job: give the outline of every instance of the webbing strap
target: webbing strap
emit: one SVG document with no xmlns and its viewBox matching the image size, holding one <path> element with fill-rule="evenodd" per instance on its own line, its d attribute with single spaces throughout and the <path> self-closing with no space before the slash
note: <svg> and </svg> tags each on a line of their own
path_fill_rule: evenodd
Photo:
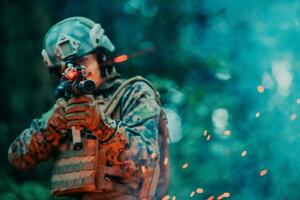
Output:
<svg viewBox="0 0 300 200">
<path fill-rule="evenodd" d="M 158 164 L 157 164 L 155 168 L 152 170 L 146 170 L 143 175 L 143 183 L 140 194 L 140 199 L 146 199 L 148 200 L 149 198 L 152 199 L 155 195 L 155 194 L 157 187 L 160 174 L 160 168 Z"/>
<path fill-rule="evenodd" d="M 75 157 L 84 156 L 95 155 L 96 151 L 96 148 L 87 148 L 85 149 L 73 151 L 72 150 L 70 151 L 63 151 L 59 152 L 58 159 L 66 158 Z"/>
<path fill-rule="evenodd" d="M 53 175 L 65 174 L 68 173 L 82 171 L 88 170 L 92 170 L 96 168 L 96 165 L 94 159 L 93 161 L 87 162 L 74 163 L 66 165 L 58 165 L 54 166 L 53 171 Z"/>
<path fill-rule="evenodd" d="M 157 164 L 155 168 L 153 173 L 153 177 L 150 185 L 149 191 L 149 195 L 150 197 L 154 197 L 155 195 L 155 194 L 158 184 L 160 173 L 160 166 Z"/>
<path fill-rule="evenodd" d="M 52 190 L 61 189 L 66 189 L 79 187 L 88 184 L 94 184 L 95 182 L 95 178 L 92 176 L 88 176 L 90 177 L 85 177 L 73 179 L 58 181 L 53 181 L 52 184 Z"/>
<path fill-rule="evenodd" d="M 105 183 L 104 178 L 105 180 L 104 167 L 102 166 L 106 165 L 106 153 L 104 149 L 100 149 L 99 151 L 98 158 L 98 162 L 97 171 L 98 169 L 97 175 L 98 173 L 97 178 L 97 188 L 101 190 L 105 187 Z"/>
</svg>

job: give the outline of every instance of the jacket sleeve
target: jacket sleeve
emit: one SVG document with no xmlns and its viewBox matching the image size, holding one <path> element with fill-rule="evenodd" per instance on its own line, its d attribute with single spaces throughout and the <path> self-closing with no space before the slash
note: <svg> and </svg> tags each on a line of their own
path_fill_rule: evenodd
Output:
<svg viewBox="0 0 300 200">
<path fill-rule="evenodd" d="M 158 135 L 158 127 L 161 108 L 156 99 L 155 93 L 152 88 L 143 82 L 136 82 L 127 88 L 120 102 L 120 121 L 116 120 L 112 120 L 104 116 L 105 128 L 102 128 L 103 132 L 101 139 L 108 155 L 108 159 L 115 163 L 121 162 L 120 163 L 129 174 L 133 172 L 149 170 L 153 169 L 159 160 Z"/>
<path fill-rule="evenodd" d="M 36 165 L 40 162 L 46 160 L 51 156 L 52 152 L 52 144 L 47 141 L 46 136 L 47 132 L 46 128 L 46 124 L 49 117 L 53 111 L 52 109 L 45 114 L 44 113 L 40 119 L 34 119 L 31 124 L 31 126 L 23 131 L 12 143 L 9 148 L 8 153 L 8 158 L 11 164 L 16 167 L 20 169 L 25 170 L 32 167 Z"/>
</svg>

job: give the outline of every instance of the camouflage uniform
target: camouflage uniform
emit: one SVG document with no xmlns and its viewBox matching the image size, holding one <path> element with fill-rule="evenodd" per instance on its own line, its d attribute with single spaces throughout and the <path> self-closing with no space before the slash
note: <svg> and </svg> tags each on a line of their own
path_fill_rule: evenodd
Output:
<svg viewBox="0 0 300 200">
<path fill-rule="evenodd" d="M 112 97 L 117 88 L 122 84 L 123 80 L 119 78 L 107 81 L 98 90 L 94 92 L 94 97 L 100 110 L 101 116 L 106 125 L 104 129 L 99 129 L 98 139 L 101 148 L 105 149 L 107 161 L 112 166 L 119 166 L 124 175 L 121 179 L 117 176 L 115 181 L 113 176 L 112 181 L 118 183 L 132 186 L 132 192 L 122 191 L 113 191 L 102 193 L 88 193 L 71 197 L 75 199 L 82 199 L 86 200 L 91 199 L 136 199 L 141 189 L 141 182 L 148 171 L 152 171 L 157 166 L 159 161 L 158 130 L 159 116 L 161 111 L 161 107 L 156 100 L 155 93 L 149 85 L 140 81 L 134 82 L 127 87 L 116 109 L 111 116 L 104 116 L 103 111 L 105 105 Z M 9 160 L 15 167 L 22 169 L 26 169 L 34 166 L 41 162 L 57 155 L 57 150 L 47 140 L 45 134 L 45 127 L 48 119 L 53 109 L 46 113 L 39 119 L 34 119 L 30 127 L 24 130 L 11 145 L 8 152 Z"/>
</svg>

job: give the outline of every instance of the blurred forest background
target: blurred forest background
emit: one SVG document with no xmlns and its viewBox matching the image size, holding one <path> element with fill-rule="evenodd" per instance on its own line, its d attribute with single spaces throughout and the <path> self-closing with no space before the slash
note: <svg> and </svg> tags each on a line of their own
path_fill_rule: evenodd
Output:
<svg viewBox="0 0 300 200">
<path fill-rule="evenodd" d="M 124 77 L 130 77 L 138 74 L 150 79 L 159 89 L 168 114 L 171 133 L 171 179 L 169 191 L 169 199 L 206 199 L 212 196 L 222 198 L 241 200 L 267 200 L 300 199 L 300 104 L 300 3 L 296 0 L 212 0 L 208 1 L 192 0 L 183 1 L 179 0 L 117 0 L 113 1 L 95 0 L 84 1 L 74 0 L 28 0 L 24 1 L 2 0 L 0 4 L 1 17 L 0 36 L 1 51 L 0 56 L 0 89 L 1 93 L 0 136 L 0 200 L 38 200 L 59 199 L 50 196 L 49 185 L 51 170 L 51 160 L 29 171 L 21 172 L 11 167 L 7 160 L 7 151 L 10 144 L 20 132 L 30 125 L 32 119 L 38 117 L 54 103 L 53 92 L 55 87 L 40 56 L 43 38 L 48 29 L 55 23 L 69 16 L 85 16 L 101 23 L 117 49 L 116 55 L 128 54 L 155 47 L 155 52 L 147 53 L 116 66 Z"/>
</svg>

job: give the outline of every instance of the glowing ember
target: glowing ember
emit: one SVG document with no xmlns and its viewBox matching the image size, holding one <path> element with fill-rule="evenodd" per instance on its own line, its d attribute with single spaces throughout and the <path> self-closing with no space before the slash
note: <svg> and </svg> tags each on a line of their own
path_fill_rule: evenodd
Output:
<svg viewBox="0 0 300 200">
<path fill-rule="evenodd" d="M 114 63 L 118 63 L 126 61 L 128 58 L 128 56 L 126 55 L 121 55 L 115 58 L 114 59 Z"/>
<path fill-rule="evenodd" d="M 225 135 L 227 136 L 231 134 L 231 131 L 229 130 L 225 130 L 224 132 L 224 136 Z"/>
<path fill-rule="evenodd" d="M 208 142 L 211 138 L 211 136 L 212 135 L 208 134 L 206 139 L 207 139 Z"/>
<path fill-rule="evenodd" d="M 228 197 L 230 197 L 230 193 L 226 192 L 222 194 L 224 195 L 223 196 L 227 198 Z"/>
<path fill-rule="evenodd" d="M 214 196 L 212 195 L 206 200 L 214 200 Z"/>
<path fill-rule="evenodd" d="M 204 135 L 206 138 L 207 134 L 207 130 L 204 130 L 203 136 Z"/>
<path fill-rule="evenodd" d="M 261 85 L 260 84 L 257 88 L 257 90 L 259 93 L 263 93 L 264 91 L 264 87 Z"/>
<path fill-rule="evenodd" d="M 297 114 L 295 113 L 294 113 L 290 116 L 290 120 L 295 120 L 297 118 Z"/>
<path fill-rule="evenodd" d="M 266 175 L 268 171 L 265 169 L 266 170 L 261 170 L 260 172 L 260 176 L 262 176 Z"/>
<path fill-rule="evenodd" d="M 155 155 L 157 154 L 153 153 L 149 156 L 153 159 L 157 156 Z"/>
<path fill-rule="evenodd" d="M 245 149 L 241 154 L 242 157 L 245 157 L 247 155 L 247 151 Z"/>
<path fill-rule="evenodd" d="M 298 103 L 296 104 L 300 104 L 300 98 L 298 98 L 296 102 Z"/>
<path fill-rule="evenodd" d="M 162 200 L 169 200 L 170 196 L 169 198 L 169 195 L 167 195 L 163 197 Z"/>
<path fill-rule="evenodd" d="M 164 160 L 164 165 L 167 165 L 168 163 L 168 157 L 165 157 Z"/>
<path fill-rule="evenodd" d="M 205 191 L 201 188 L 197 188 L 196 191 L 198 193 L 203 193 Z"/>
<path fill-rule="evenodd" d="M 230 197 L 230 193 L 226 192 L 221 195 L 217 197 L 217 200 L 221 200 L 221 199 Z"/>
<path fill-rule="evenodd" d="M 195 194 L 194 190 L 192 193 L 191 191 L 190 197 L 193 197 Z"/>
<path fill-rule="evenodd" d="M 141 166 L 141 169 L 142 173 L 145 173 L 146 169 L 145 166 Z"/>
<path fill-rule="evenodd" d="M 260 115 L 260 113 L 258 112 L 256 112 L 255 117 L 257 117 L 257 119 Z"/>
<path fill-rule="evenodd" d="M 187 163 L 186 163 L 182 165 L 182 169 L 184 169 L 188 168 L 189 164 Z"/>
</svg>

